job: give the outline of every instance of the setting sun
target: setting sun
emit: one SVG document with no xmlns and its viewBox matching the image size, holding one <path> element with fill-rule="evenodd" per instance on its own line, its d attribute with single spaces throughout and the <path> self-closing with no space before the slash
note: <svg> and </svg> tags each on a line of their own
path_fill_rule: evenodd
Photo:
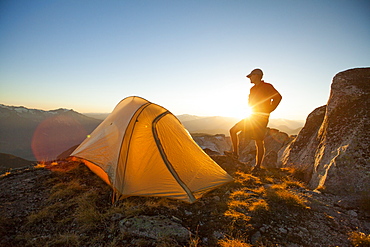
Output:
<svg viewBox="0 0 370 247">
<path fill-rule="evenodd" d="M 250 107 L 246 107 L 245 110 L 244 115 L 245 113 L 245 117 L 244 118 L 250 117 L 250 116 L 253 112 L 251 108 Z"/>
<path fill-rule="evenodd" d="M 250 107 L 246 106 L 244 106 L 242 110 L 238 109 L 238 111 L 232 112 L 231 113 L 232 115 L 231 116 L 236 118 L 240 120 L 243 119 L 250 117 L 250 116 L 252 113 L 252 109 Z"/>
<path fill-rule="evenodd" d="M 232 109 L 228 110 L 230 111 L 224 113 L 223 116 L 227 116 L 237 118 L 239 120 L 241 120 L 249 117 L 252 113 L 252 112 L 251 108 L 247 106 L 242 106 L 244 107 L 239 107 Z"/>
</svg>

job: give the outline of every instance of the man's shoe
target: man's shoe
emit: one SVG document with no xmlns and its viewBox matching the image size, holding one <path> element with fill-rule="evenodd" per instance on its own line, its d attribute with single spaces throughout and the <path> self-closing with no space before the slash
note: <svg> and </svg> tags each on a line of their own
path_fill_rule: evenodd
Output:
<svg viewBox="0 0 370 247">
<path fill-rule="evenodd" d="M 231 151 L 224 151 L 224 154 L 227 156 L 231 157 L 232 159 L 239 160 L 239 158 L 238 154 L 235 153 Z"/>
<path fill-rule="evenodd" d="M 260 174 L 261 173 L 263 169 L 259 166 L 255 166 L 252 170 L 251 172 L 253 175 L 258 174 Z"/>
</svg>

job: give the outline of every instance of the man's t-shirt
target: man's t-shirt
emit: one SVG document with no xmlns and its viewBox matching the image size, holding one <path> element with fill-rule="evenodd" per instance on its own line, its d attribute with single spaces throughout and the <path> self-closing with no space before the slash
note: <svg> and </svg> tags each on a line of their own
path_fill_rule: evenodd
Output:
<svg viewBox="0 0 370 247">
<path fill-rule="evenodd" d="M 280 95 L 274 87 L 270 84 L 263 81 L 259 84 L 255 85 L 250 89 L 249 100 L 249 106 L 252 108 L 253 112 L 260 113 L 270 113 L 276 108 L 277 104 L 279 104 L 281 97 Z M 271 100 L 275 101 L 272 105 Z"/>
</svg>

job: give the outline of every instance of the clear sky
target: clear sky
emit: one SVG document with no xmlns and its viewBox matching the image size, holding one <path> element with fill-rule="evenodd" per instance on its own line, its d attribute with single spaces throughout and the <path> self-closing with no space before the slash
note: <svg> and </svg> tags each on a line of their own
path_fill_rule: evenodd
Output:
<svg viewBox="0 0 370 247">
<path fill-rule="evenodd" d="M 165 107 L 175 114 L 188 114 L 204 116 L 226 116 L 243 117 L 251 84 L 245 76 L 257 66 L 265 72 L 264 80 L 273 84 L 284 98 L 271 118 L 305 119 L 311 111 L 327 102 L 333 76 L 337 73 L 350 68 L 370 66 L 370 1 L 344 0 L 285 0 L 280 1 L 202 0 L 193 1 L 119 0 L 104 1 L 88 0 L 31 0 L 0 0 L 0 103 L 46 110 L 61 108 L 73 109 L 79 112 L 111 112 L 118 102 L 127 96 L 140 96 Z"/>
</svg>

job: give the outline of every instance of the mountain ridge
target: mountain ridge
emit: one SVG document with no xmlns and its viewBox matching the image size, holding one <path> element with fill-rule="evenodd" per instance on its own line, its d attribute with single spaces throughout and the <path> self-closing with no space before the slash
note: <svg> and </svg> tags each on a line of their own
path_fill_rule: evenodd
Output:
<svg viewBox="0 0 370 247">
<path fill-rule="evenodd" d="M 176 116 L 189 132 L 193 133 L 218 134 L 222 134 L 229 135 L 229 129 L 236 123 L 241 120 L 235 117 L 213 116 L 201 116 L 189 114 L 181 114 Z M 306 120 L 294 120 L 288 119 L 278 118 L 276 119 L 270 119 L 269 127 L 278 129 L 290 135 L 295 135 L 299 133 L 303 126 Z M 81 113 L 87 116 L 102 120 L 104 120 L 110 113 Z"/>
<path fill-rule="evenodd" d="M 35 109 L 31 109 L 21 106 L 7 106 L 0 103 L 0 136 L 2 137 L 0 141 L 0 152 L 14 155 L 27 160 L 48 160 L 53 159 L 62 152 L 74 145 L 78 144 L 84 140 L 88 134 L 100 124 L 100 120 L 94 119 L 72 110 L 60 108 L 55 110 L 47 111 Z"/>
</svg>

